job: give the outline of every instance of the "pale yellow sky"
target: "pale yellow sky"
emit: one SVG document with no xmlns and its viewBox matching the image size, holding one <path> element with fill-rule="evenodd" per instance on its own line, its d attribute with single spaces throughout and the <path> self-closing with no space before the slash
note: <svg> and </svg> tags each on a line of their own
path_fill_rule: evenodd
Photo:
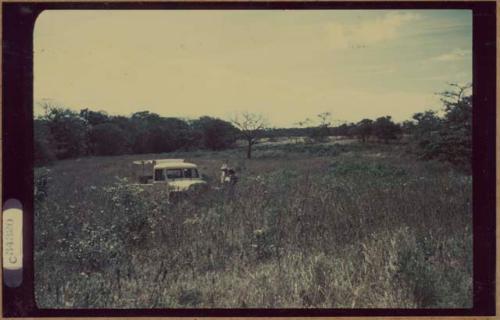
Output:
<svg viewBox="0 0 500 320">
<path fill-rule="evenodd" d="M 75 110 L 86 108 L 124 115 L 146 110 L 165 116 L 190 117 L 209 115 L 227 119 L 236 112 L 245 111 L 264 113 L 273 126 L 290 126 L 299 121 L 325 111 L 331 112 L 334 120 L 353 121 L 387 115 L 399 121 L 410 118 L 413 113 L 440 106 L 438 97 L 434 93 L 446 89 L 446 82 L 470 83 L 472 76 L 472 18 L 470 10 L 413 10 L 401 11 L 367 10 L 351 11 L 347 10 L 203 11 L 160 10 L 156 11 L 96 10 L 58 10 L 43 12 L 37 20 L 34 33 L 34 100 L 38 102 L 48 99 Z"/>
</svg>

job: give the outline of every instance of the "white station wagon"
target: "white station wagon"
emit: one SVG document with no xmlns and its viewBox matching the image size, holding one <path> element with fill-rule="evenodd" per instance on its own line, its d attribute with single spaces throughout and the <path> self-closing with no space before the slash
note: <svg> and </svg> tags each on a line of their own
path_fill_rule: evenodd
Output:
<svg viewBox="0 0 500 320">
<path fill-rule="evenodd" d="M 139 178 L 141 182 L 145 183 L 162 184 L 166 184 L 171 192 L 183 192 L 195 188 L 195 186 L 202 186 L 207 184 L 201 177 L 196 164 L 184 162 L 184 159 L 160 159 L 158 160 L 144 160 L 134 161 L 133 163 L 137 165 L 142 165 L 142 174 Z M 150 172 L 152 164 L 153 175 L 146 174 L 146 170 Z"/>
</svg>

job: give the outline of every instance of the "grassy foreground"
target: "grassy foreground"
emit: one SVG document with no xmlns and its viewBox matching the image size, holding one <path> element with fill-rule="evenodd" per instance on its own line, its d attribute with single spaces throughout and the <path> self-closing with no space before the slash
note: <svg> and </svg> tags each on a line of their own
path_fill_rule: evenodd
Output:
<svg viewBox="0 0 500 320">
<path fill-rule="evenodd" d="M 37 305 L 43 308 L 215 308 L 235 307 L 280 308 L 466 308 L 472 306 L 472 247 L 471 178 L 439 163 L 417 161 L 407 156 L 396 146 L 351 144 L 347 145 L 287 145 L 257 149 L 252 160 L 243 159 L 243 151 L 177 153 L 173 154 L 88 158 L 56 162 L 52 167 L 36 169 L 35 218 L 35 288 Z M 232 190 L 210 190 L 167 202 L 164 189 L 131 185 L 131 160 L 153 158 L 182 157 L 198 164 L 212 186 L 217 186 L 218 167 L 226 160 L 238 169 L 241 182 Z"/>
</svg>

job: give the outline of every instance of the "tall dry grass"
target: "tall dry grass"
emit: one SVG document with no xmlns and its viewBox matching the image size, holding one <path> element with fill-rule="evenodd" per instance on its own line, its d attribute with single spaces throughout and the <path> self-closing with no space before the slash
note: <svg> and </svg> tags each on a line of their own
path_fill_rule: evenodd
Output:
<svg viewBox="0 0 500 320">
<path fill-rule="evenodd" d="M 52 167 L 38 169 L 37 174 L 35 233 L 35 269 L 36 299 L 39 307 L 124 308 L 223 308 L 227 307 L 290 308 L 470 308 L 472 301 L 472 277 L 471 178 L 439 163 L 415 161 L 399 152 L 397 146 L 357 145 L 341 147 L 294 146 L 256 149 L 254 160 L 246 160 L 234 151 L 219 153 L 191 153 L 171 155 L 189 158 L 198 164 L 212 184 L 216 184 L 218 169 L 222 161 L 228 161 L 239 169 L 240 181 L 235 188 L 201 192 L 169 201 L 161 187 L 130 186 L 130 162 L 138 156 L 91 158 L 59 162 Z"/>
</svg>

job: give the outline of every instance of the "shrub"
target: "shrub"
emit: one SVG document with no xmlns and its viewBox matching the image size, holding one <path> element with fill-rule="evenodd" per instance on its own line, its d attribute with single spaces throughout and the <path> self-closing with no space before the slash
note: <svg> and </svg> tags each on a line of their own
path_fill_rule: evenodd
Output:
<svg viewBox="0 0 500 320">
<path fill-rule="evenodd" d="M 454 85 L 458 91 L 448 91 L 441 94 L 444 107 L 444 115 L 441 119 L 434 112 L 430 111 L 415 114 L 413 117 L 415 121 L 411 126 L 411 139 L 410 150 L 426 160 L 435 159 L 449 163 L 466 172 L 471 172 L 472 142 L 472 95 L 464 95 L 469 86 L 462 87 Z"/>
<path fill-rule="evenodd" d="M 35 119 L 34 122 L 34 166 L 42 166 L 51 164 L 56 158 L 54 145 L 55 145 L 50 129 L 46 121 Z"/>
</svg>

